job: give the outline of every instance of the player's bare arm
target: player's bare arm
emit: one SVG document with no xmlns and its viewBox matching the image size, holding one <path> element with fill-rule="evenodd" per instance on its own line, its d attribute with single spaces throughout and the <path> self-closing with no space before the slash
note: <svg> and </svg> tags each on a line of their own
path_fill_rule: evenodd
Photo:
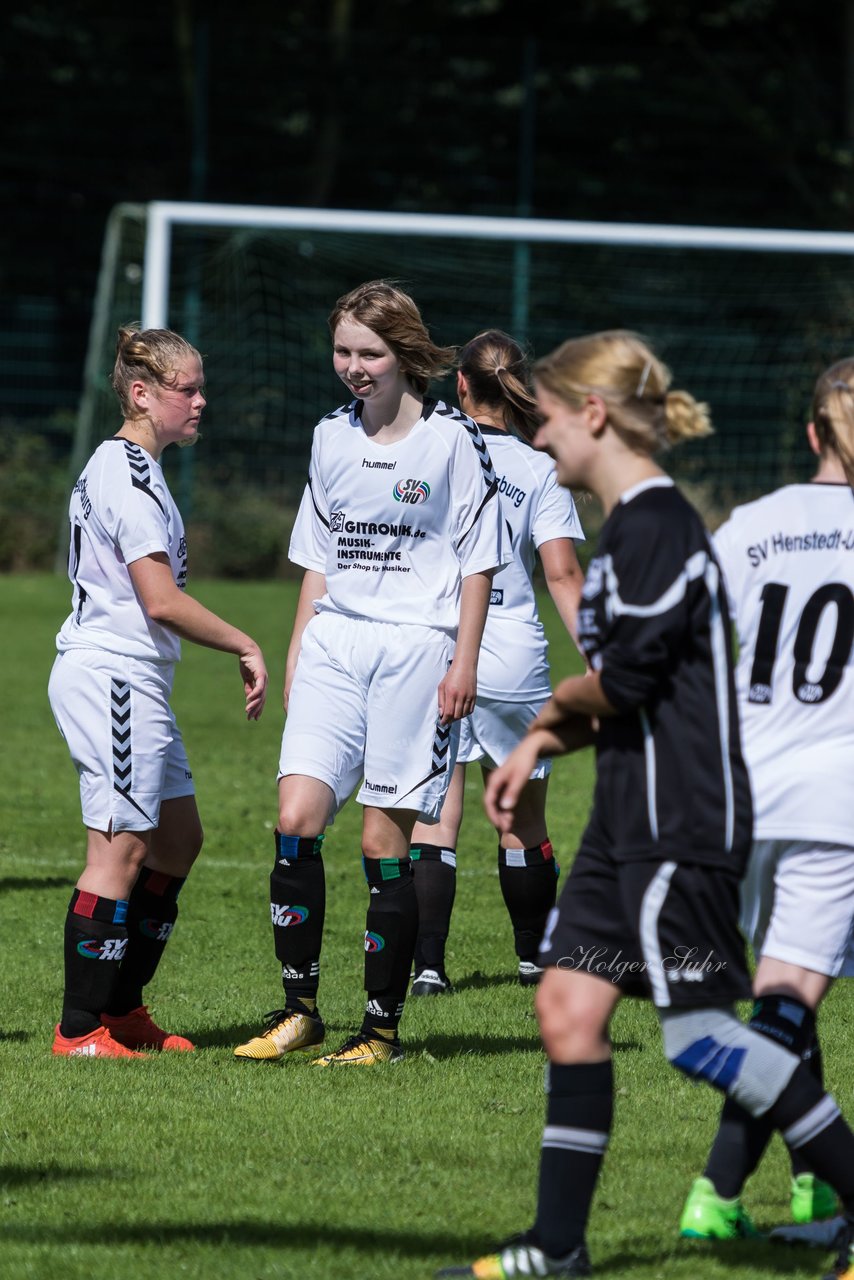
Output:
<svg viewBox="0 0 854 1280">
<path fill-rule="evenodd" d="M 577 617 L 584 579 L 573 541 L 567 538 L 555 538 L 542 543 L 538 549 L 547 588 L 561 619 L 579 650 L 577 627 Z"/>
<path fill-rule="evenodd" d="M 326 579 L 324 574 L 313 570 L 306 570 L 303 579 L 298 600 L 287 656 L 283 696 L 283 707 L 287 710 L 290 691 L 300 651 L 303 632 L 307 624 L 315 614 L 314 601 L 322 598 L 326 591 Z"/>
<path fill-rule="evenodd" d="M 268 675 L 262 653 L 255 641 L 178 588 L 166 553 L 155 553 L 135 561 L 127 567 L 136 591 L 148 615 L 152 620 L 174 632 L 182 638 L 209 648 L 234 654 L 238 657 L 245 693 L 247 718 L 257 720 L 261 715 L 266 697 Z"/>
<path fill-rule="evenodd" d="M 494 570 L 474 572 L 462 578 L 459 626 L 453 661 L 438 688 L 439 712 L 442 724 L 448 724 L 470 713 L 474 706 L 477 690 L 477 662 L 487 613 Z"/>
<path fill-rule="evenodd" d="M 584 675 L 567 677 L 557 685 L 551 697 L 533 722 L 532 727 L 559 731 L 575 716 L 598 718 L 619 714 L 604 693 L 599 672 L 589 672 Z"/>
</svg>

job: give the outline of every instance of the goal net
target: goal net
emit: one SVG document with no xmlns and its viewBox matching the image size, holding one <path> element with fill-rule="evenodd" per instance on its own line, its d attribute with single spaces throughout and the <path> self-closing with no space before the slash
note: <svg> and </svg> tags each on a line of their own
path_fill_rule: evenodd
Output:
<svg viewBox="0 0 854 1280">
<path fill-rule="evenodd" d="M 109 384 L 118 325 L 140 319 L 145 326 L 169 325 L 188 337 L 204 355 L 208 393 L 203 448 L 180 452 L 184 486 L 247 484 L 295 500 L 304 484 L 313 425 L 347 396 L 332 370 L 327 317 L 337 297 L 368 278 L 395 278 L 413 295 L 436 342 L 461 343 L 486 326 L 502 327 L 524 342 L 536 357 L 568 337 L 615 326 L 635 329 L 648 338 L 673 371 L 674 382 L 710 404 L 716 434 L 681 447 L 665 460 L 669 470 L 691 490 L 712 525 L 735 504 L 779 484 L 811 475 L 812 460 L 803 438 L 814 380 L 826 365 L 851 352 L 854 309 L 854 236 L 844 234 L 594 223 L 166 203 L 115 208 L 107 230 L 73 462 L 79 468 L 96 442 L 117 427 L 117 405 Z M 434 390 L 453 399 L 451 379 Z"/>
</svg>

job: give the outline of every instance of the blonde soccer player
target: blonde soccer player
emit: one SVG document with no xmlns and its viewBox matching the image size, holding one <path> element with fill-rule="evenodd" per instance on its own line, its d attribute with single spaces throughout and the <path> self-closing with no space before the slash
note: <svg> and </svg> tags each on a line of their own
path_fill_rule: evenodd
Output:
<svg viewBox="0 0 854 1280">
<path fill-rule="evenodd" d="M 267 671 L 256 641 L 200 604 L 186 590 L 188 551 L 183 521 L 169 491 L 160 462 L 167 446 L 195 443 L 205 402 L 202 358 L 191 344 L 171 330 L 120 328 L 112 381 L 124 418 L 116 435 L 100 444 L 82 470 L 71 496 L 69 574 L 73 587 L 71 611 L 57 637 L 58 654 L 49 681 L 50 705 L 79 775 L 83 821 L 87 829 L 87 863 L 72 895 L 65 922 L 65 987 L 61 1020 L 54 1032 L 53 1053 L 59 1056 L 133 1058 L 145 1050 L 192 1051 L 191 1040 L 158 1027 L 142 1000 L 177 922 L 179 893 L 200 850 L 203 836 L 186 749 L 169 702 L 182 639 L 237 656 L 249 720 L 260 717 L 266 696 Z"/>
<path fill-rule="evenodd" d="M 739 887 L 752 838 L 752 806 L 748 772 L 742 755 L 728 607 L 719 565 L 702 520 L 655 459 L 662 447 L 709 432 L 709 412 L 689 392 L 671 388 L 670 372 L 646 342 L 630 332 L 616 329 L 569 340 L 534 365 L 534 379 L 543 422 L 534 442 L 553 454 L 560 483 L 587 488 L 600 500 L 605 516 L 595 554 L 587 568 L 579 613 L 579 637 L 592 673 L 563 680 L 507 762 L 492 773 L 484 798 L 489 818 L 505 830 L 537 759 L 596 745 L 596 781 L 591 817 L 539 952 L 544 969 L 535 1005 L 548 1064 L 536 1218 L 532 1228 L 469 1266 L 448 1268 L 438 1274 L 492 1280 L 513 1276 L 586 1276 L 592 1271 L 586 1238 L 590 1209 L 611 1132 L 614 1089 L 609 1024 L 623 995 L 651 998 L 661 1023 L 664 1055 L 679 1071 L 720 1090 L 756 1117 L 764 1116 L 839 1194 L 848 1216 L 845 1268 L 854 1210 L 854 1137 L 833 1100 L 797 1054 L 738 1018 L 733 1002 L 750 996 L 750 980 L 738 921 Z"/>
</svg>

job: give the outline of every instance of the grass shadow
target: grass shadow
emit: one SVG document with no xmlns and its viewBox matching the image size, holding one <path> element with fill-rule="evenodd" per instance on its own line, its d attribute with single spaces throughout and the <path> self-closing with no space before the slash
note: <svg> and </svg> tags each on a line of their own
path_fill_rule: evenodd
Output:
<svg viewBox="0 0 854 1280">
<path fill-rule="evenodd" d="M 83 1169 L 76 1166 L 65 1167 L 56 1165 L 30 1166 L 0 1165 L 0 1188 L 7 1190 L 63 1181 L 101 1179 L 105 1177 L 114 1180 L 117 1172 L 113 1166 L 107 1172 Z"/>
<path fill-rule="evenodd" d="M 466 1258 L 484 1250 L 484 1236 L 468 1232 L 455 1235 L 445 1230 L 434 1232 L 395 1231 L 390 1239 L 388 1232 L 356 1226 L 337 1225 L 326 1221 L 315 1223 L 291 1223 L 239 1220 L 205 1223 L 104 1223 L 20 1226 L 4 1225 L 4 1236 L 8 1242 L 66 1245 L 166 1245 L 191 1242 L 216 1246 L 274 1247 L 315 1249 L 318 1244 L 355 1248 L 369 1252 L 387 1252 L 390 1247 L 408 1257 L 440 1257 L 452 1252 Z"/>
<path fill-rule="evenodd" d="M 10 876 L 0 878 L 0 892 L 10 892 L 18 890 L 51 889 L 66 887 L 74 887 L 76 880 L 69 877 L 52 876 L 48 877 L 19 877 Z"/>
</svg>

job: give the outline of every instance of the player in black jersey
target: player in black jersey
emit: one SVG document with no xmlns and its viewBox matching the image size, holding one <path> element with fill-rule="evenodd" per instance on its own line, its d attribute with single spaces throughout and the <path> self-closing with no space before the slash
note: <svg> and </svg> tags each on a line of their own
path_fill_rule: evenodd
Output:
<svg viewBox="0 0 854 1280">
<path fill-rule="evenodd" d="M 579 615 L 579 635 L 592 672 L 563 680 L 508 760 L 492 773 L 485 795 L 487 815 L 502 830 L 511 825 L 518 796 L 537 760 L 596 745 L 597 775 L 591 818 L 539 952 L 545 971 L 535 998 L 541 1033 L 549 1061 L 536 1221 L 530 1230 L 468 1267 L 445 1269 L 440 1276 L 583 1276 L 591 1272 L 585 1237 L 590 1206 L 612 1126 L 613 1086 L 609 1023 L 622 994 L 651 997 L 661 1021 L 665 1057 L 684 1074 L 717 1087 L 753 1115 L 764 1115 L 839 1193 L 849 1226 L 840 1271 L 852 1276 L 848 1255 L 854 1219 L 854 1136 L 832 1100 L 799 1057 L 739 1020 L 732 1004 L 751 995 L 743 941 L 738 928 L 738 892 L 753 829 L 750 787 L 740 745 L 728 608 L 717 561 L 702 521 L 653 458 L 660 448 L 711 431 L 707 409 L 686 392 L 669 390 L 670 372 L 640 338 L 626 331 L 610 331 L 567 341 L 533 367 L 542 422 L 534 443 L 554 456 L 559 483 L 590 489 L 606 512 L 596 555 L 588 567 Z"/>
</svg>

